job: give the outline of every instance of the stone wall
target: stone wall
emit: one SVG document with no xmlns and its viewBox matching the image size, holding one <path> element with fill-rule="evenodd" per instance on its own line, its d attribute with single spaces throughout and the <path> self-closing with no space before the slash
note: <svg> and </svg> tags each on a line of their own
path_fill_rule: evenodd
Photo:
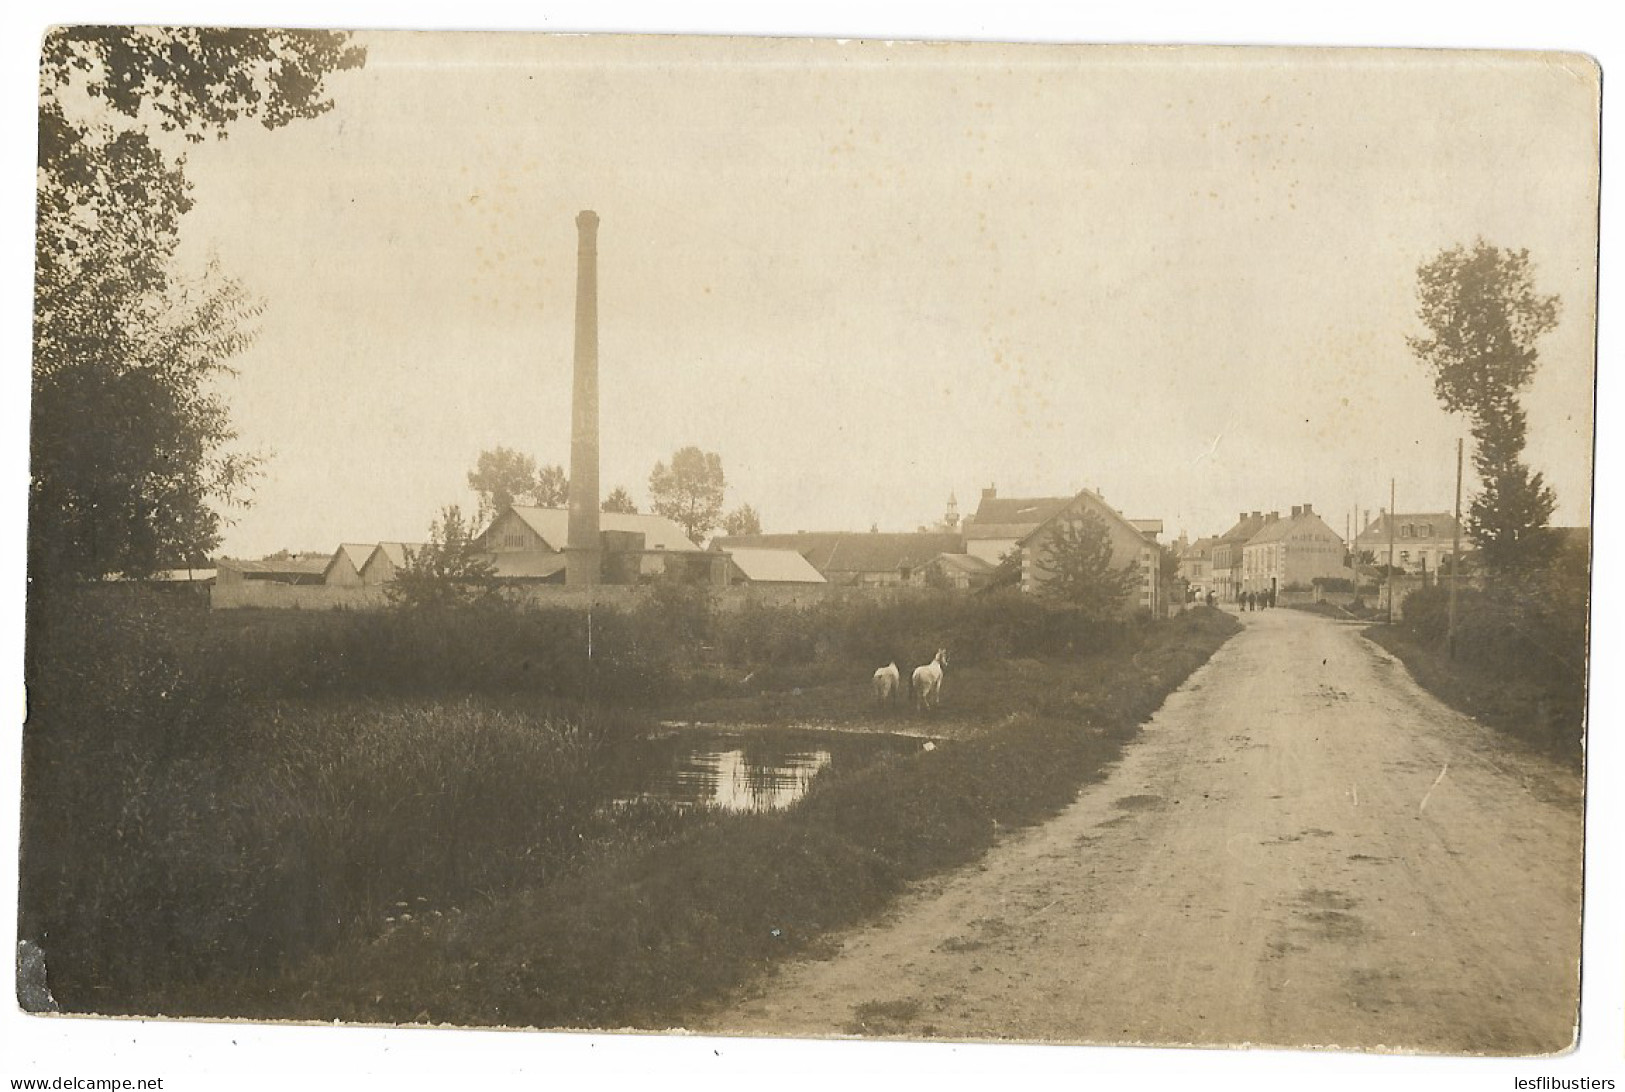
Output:
<svg viewBox="0 0 1625 1092">
<path fill-rule="evenodd" d="M 290 585 L 264 581 L 239 581 L 216 585 L 211 591 L 210 604 L 213 609 L 232 609 L 359 610 L 382 609 L 390 605 L 382 586 Z M 741 585 L 708 589 L 715 609 L 734 612 L 754 603 L 769 606 L 812 606 L 828 599 L 859 598 L 888 602 L 923 593 L 921 589 L 902 587 L 860 587 L 829 585 Z M 534 607 L 609 607 L 629 610 L 654 594 L 650 586 L 601 585 L 572 587 L 555 583 L 512 586 L 507 593 L 514 601 Z"/>
</svg>

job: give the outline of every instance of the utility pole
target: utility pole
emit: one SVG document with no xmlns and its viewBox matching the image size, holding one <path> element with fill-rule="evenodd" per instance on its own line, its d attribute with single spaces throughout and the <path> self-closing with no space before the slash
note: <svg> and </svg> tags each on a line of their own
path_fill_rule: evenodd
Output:
<svg viewBox="0 0 1625 1092">
<path fill-rule="evenodd" d="M 1395 479 L 1391 477 L 1391 493 L 1388 519 L 1390 530 L 1390 537 L 1388 557 L 1387 585 L 1388 593 L 1388 624 L 1392 625 L 1394 618 L 1394 576 L 1396 517 L 1396 492 Z"/>
<path fill-rule="evenodd" d="M 1464 441 L 1458 437 L 1456 488 L 1451 563 L 1451 573 L 1448 606 L 1447 641 L 1447 655 L 1452 661 L 1455 657 L 1456 641 L 1457 598 L 1459 579 L 1460 556 L 1459 547 L 1460 535 L 1463 452 Z"/>
</svg>

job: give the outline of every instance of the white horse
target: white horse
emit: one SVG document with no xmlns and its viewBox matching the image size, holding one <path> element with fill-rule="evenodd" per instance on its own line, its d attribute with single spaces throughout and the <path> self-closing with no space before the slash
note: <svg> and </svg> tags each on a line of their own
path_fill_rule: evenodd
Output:
<svg viewBox="0 0 1625 1092">
<path fill-rule="evenodd" d="M 912 676 L 912 689 L 917 708 L 930 709 L 940 704 L 940 692 L 945 668 L 948 662 L 945 649 L 939 649 L 931 663 L 916 668 Z"/>
<path fill-rule="evenodd" d="M 883 706 L 895 704 L 900 696 L 901 674 L 895 662 L 891 662 L 875 671 L 873 677 L 874 692 L 878 704 Z"/>
</svg>

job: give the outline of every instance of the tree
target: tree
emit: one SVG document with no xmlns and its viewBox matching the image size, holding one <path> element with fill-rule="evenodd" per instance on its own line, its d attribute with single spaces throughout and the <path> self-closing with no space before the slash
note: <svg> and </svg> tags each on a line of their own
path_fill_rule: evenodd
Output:
<svg viewBox="0 0 1625 1092">
<path fill-rule="evenodd" d="M 762 533 L 759 514 L 753 506 L 747 503 L 727 514 L 722 521 L 724 533 L 731 536 L 758 535 Z"/>
<path fill-rule="evenodd" d="M 1536 340 L 1557 325 L 1560 303 L 1558 296 L 1543 296 L 1536 292 L 1528 251 L 1503 250 L 1478 239 L 1471 249 L 1458 246 L 1445 251 L 1418 269 L 1419 318 L 1432 336 L 1406 338 L 1411 350 L 1431 372 L 1437 395 L 1447 411 L 1468 417 L 1475 442 L 1473 462 L 1481 487 L 1470 503 L 1466 526 L 1490 569 L 1505 571 L 1540 562 L 1547 537 L 1540 534 L 1555 507 L 1555 497 L 1539 472 L 1532 472 L 1522 459 L 1528 424 L 1518 396 L 1532 378 L 1538 362 Z"/>
<path fill-rule="evenodd" d="M 227 450 L 236 437 L 215 382 L 233 372 L 228 362 L 251 342 L 259 305 L 212 264 L 201 279 L 188 284 L 174 268 L 181 220 L 192 204 L 181 147 L 227 134 L 234 123 L 253 119 L 272 129 L 331 109 L 323 84 L 327 74 L 361 66 L 365 55 L 344 33 L 254 30 L 76 27 L 51 30 L 43 45 L 39 129 L 29 569 L 39 578 L 93 578 L 116 572 L 142 576 L 168 564 L 199 560 L 218 545 L 221 522 L 215 506 L 246 503 L 257 459 Z"/>
<path fill-rule="evenodd" d="M 558 508 L 563 507 L 568 503 L 569 489 L 569 480 L 563 468 L 557 464 L 541 467 L 537 473 L 533 493 L 534 503 L 542 507 Z"/>
<path fill-rule="evenodd" d="M 721 515 L 725 486 L 725 479 L 719 454 L 703 452 L 696 446 L 687 446 L 675 452 L 669 469 L 664 462 L 657 462 L 650 476 L 649 489 L 653 512 L 681 524 L 691 541 L 698 542 L 717 526 Z"/>
<path fill-rule="evenodd" d="M 623 487 L 617 486 L 604 500 L 601 506 L 602 511 L 608 513 L 637 514 L 638 508 L 627 490 Z"/>
<path fill-rule="evenodd" d="M 522 498 L 528 502 L 534 492 L 537 479 L 537 466 L 533 457 L 499 445 L 494 450 L 482 451 L 478 457 L 475 469 L 467 473 L 468 484 L 479 496 L 478 522 L 486 524 L 498 514 Z"/>
<path fill-rule="evenodd" d="M 473 528 L 465 523 L 459 505 L 443 508 L 440 518 L 432 524 L 428 543 L 418 549 L 408 549 L 405 564 L 386 587 L 386 594 L 395 605 L 437 608 L 466 605 L 494 598 L 498 589 L 494 566 L 473 550 Z"/>
<path fill-rule="evenodd" d="M 990 592 L 1006 589 L 1019 589 L 1022 583 L 1023 563 L 1021 549 L 1013 547 L 1001 555 L 989 580 L 983 587 L 983 591 Z"/>
<path fill-rule="evenodd" d="M 568 478 L 558 465 L 538 467 L 534 457 L 499 445 L 496 449 L 480 452 L 475 469 L 467 474 L 468 485 L 479 495 L 478 521 L 484 525 L 512 504 L 534 505 L 544 507 L 563 507 L 568 501 Z"/>
<path fill-rule="evenodd" d="M 1105 524 L 1094 512 L 1083 511 L 1061 520 L 1037 549 L 1033 565 L 1041 575 L 1039 587 L 1045 596 L 1057 602 L 1077 608 L 1094 617 L 1106 617 L 1118 613 L 1122 598 L 1140 584 L 1140 572 L 1137 562 L 1119 569 L 1112 566 L 1112 544 Z"/>
</svg>

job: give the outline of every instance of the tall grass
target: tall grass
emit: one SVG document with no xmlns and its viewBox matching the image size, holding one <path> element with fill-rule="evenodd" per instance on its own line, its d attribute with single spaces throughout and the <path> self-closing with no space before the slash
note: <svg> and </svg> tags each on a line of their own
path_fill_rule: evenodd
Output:
<svg viewBox="0 0 1625 1092">
<path fill-rule="evenodd" d="M 1482 586 L 1464 587 L 1459 590 L 1454 649 L 1448 647 L 1449 588 L 1429 585 L 1410 594 L 1404 599 L 1403 622 L 1391 629 L 1370 631 L 1372 637 L 1403 658 L 1421 684 L 1449 703 L 1541 749 L 1578 763 L 1583 750 L 1587 674 L 1590 567 L 1588 551 L 1583 544 L 1564 544 L 1541 564 L 1518 570 L 1490 574 Z"/>
<path fill-rule="evenodd" d="M 293 978 L 234 984 L 229 991 L 237 1010 L 265 1016 L 525 1026 L 666 1027 L 721 999 L 771 960 L 808 950 L 831 930 L 863 921 L 911 879 L 975 860 L 1004 832 L 1045 819 L 1070 802 L 1082 784 L 1102 776 L 1140 720 L 1237 628 L 1233 618 L 1204 610 L 1167 626 L 1141 629 L 1130 646 L 1089 660 L 1055 663 L 1041 682 L 1057 699 L 1053 715 L 1019 714 L 974 739 L 941 744 L 820 779 L 801 803 L 778 815 L 719 818 L 651 848 L 610 853 L 553 884 L 533 888 L 448 921 L 421 924 L 304 964 Z M 213 1011 L 221 997 L 200 992 L 186 999 L 196 1012 Z M 1094 687 L 1090 678 L 1115 679 L 1114 687 Z"/>
<path fill-rule="evenodd" d="M 188 619 L 160 600 L 53 610 L 29 632 L 30 717 L 26 727 L 21 932 L 44 947 L 57 1001 L 69 1008 L 119 1012 L 148 986 L 250 972 L 269 975 L 338 943 L 368 939 L 403 916 L 444 913 L 548 881 L 569 867 L 600 834 L 595 810 L 604 792 L 598 751 L 636 726 L 613 711 L 550 699 L 447 697 L 246 698 L 214 675 Z"/>
<path fill-rule="evenodd" d="M 1026 823 L 1056 807 L 1113 754 L 1116 736 L 1143 716 L 1226 636 L 1234 621 L 1205 610 L 1163 627 L 1101 624 L 1016 599 L 927 598 L 888 606 L 864 602 L 723 614 L 677 590 L 633 611 L 490 611 L 291 614 L 200 611 L 160 599 L 105 588 L 30 602 L 20 932 L 44 948 L 55 997 L 67 1010 L 378 1018 L 576 1024 L 658 1020 L 735 982 L 760 960 L 870 911 L 906 878 L 971 859 L 991 842 L 994 825 Z M 985 740 L 860 773 L 838 772 L 789 816 L 678 820 L 664 809 L 604 810 L 602 748 L 635 732 L 648 713 L 715 684 L 717 664 L 756 666 L 796 684 L 948 645 L 982 680 L 976 715 L 1001 728 Z"/>
</svg>

